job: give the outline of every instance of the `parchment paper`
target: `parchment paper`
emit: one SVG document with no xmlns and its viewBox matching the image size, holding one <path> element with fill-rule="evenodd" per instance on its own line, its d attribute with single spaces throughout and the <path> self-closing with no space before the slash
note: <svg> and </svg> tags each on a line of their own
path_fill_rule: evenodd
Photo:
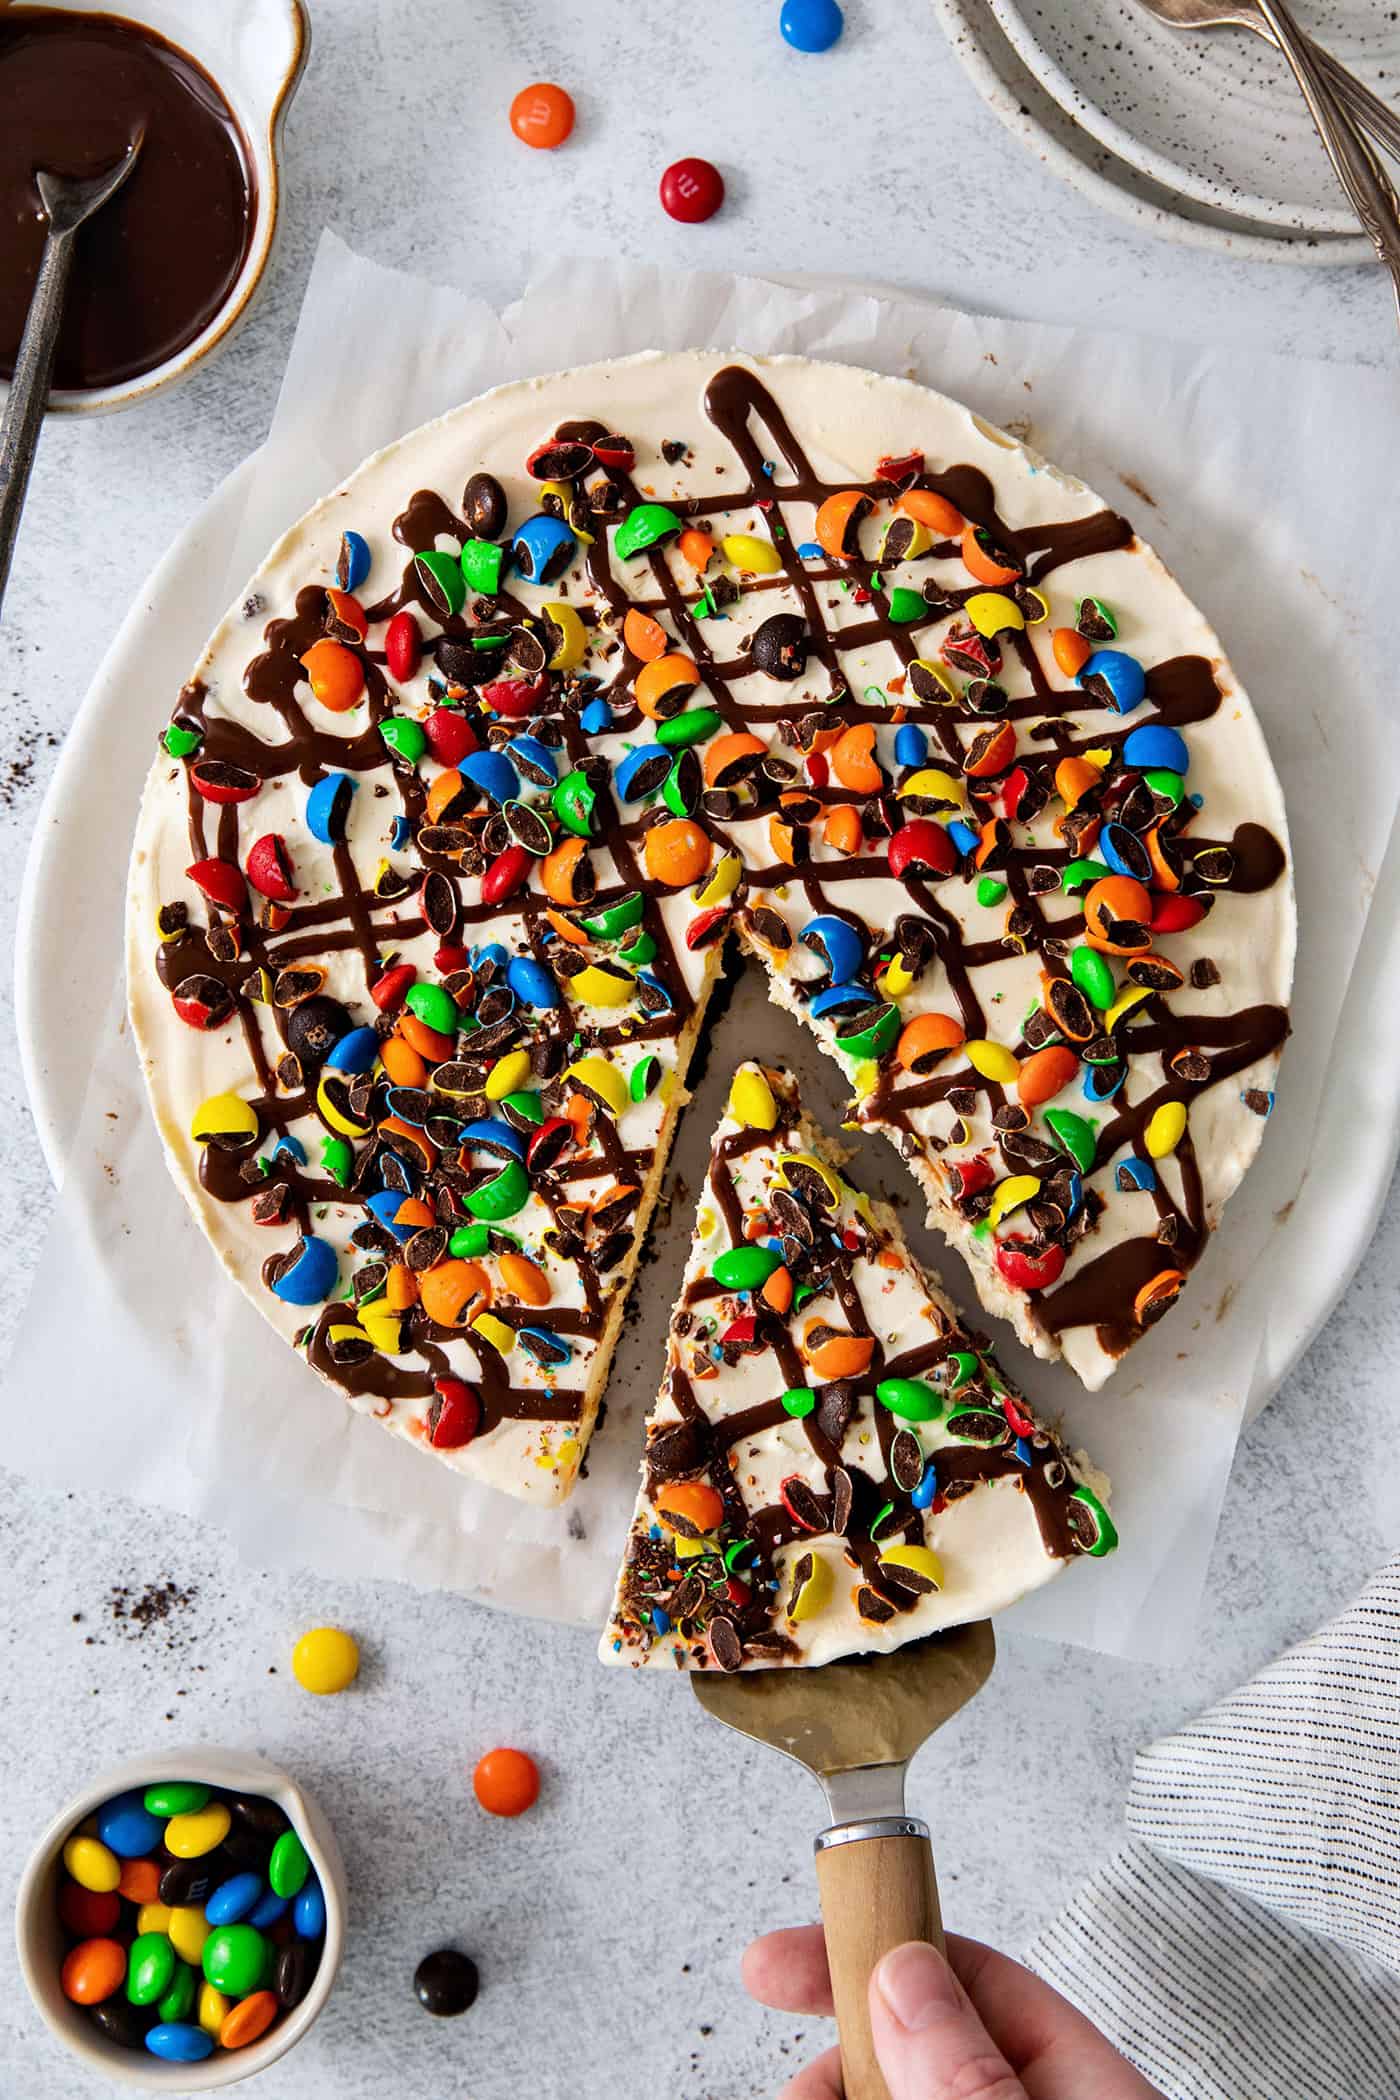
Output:
<svg viewBox="0 0 1400 2100">
<path fill-rule="evenodd" d="M 1265 1390 L 1343 1204 L 1354 1103 L 1375 1099 L 1366 1053 L 1392 982 L 1400 849 L 1386 858 L 1396 806 L 1388 637 L 1399 539 L 1387 447 L 1373 440 L 1390 416 L 1388 375 L 985 318 L 856 294 L 581 260 L 546 268 L 507 313 L 360 259 L 329 233 L 318 256 L 279 402 L 219 597 L 202 610 L 210 628 L 279 532 L 372 449 L 495 382 L 645 347 L 736 346 L 834 357 L 927 380 L 1020 432 L 1135 518 L 1219 628 L 1263 718 L 1290 803 L 1302 922 L 1294 1033 L 1266 1146 L 1179 1308 L 1098 1396 L 996 1337 L 1007 1366 L 1112 1476 L 1123 1547 L 1110 1561 L 1079 1566 L 1010 1616 L 1025 1628 L 1125 1655 L 1168 1661 L 1189 1642 L 1245 1405 Z M 6 1374 L 7 1460 L 46 1482 L 119 1491 L 199 1515 L 231 1532 L 251 1560 L 460 1589 L 521 1611 L 596 1625 L 603 1616 L 634 1490 L 641 1421 L 663 1363 L 666 1319 L 689 1239 L 691 1208 L 733 1066 L 754 1053 L 796 1065 L 815 1114 L 840 1125 L 840 1076 L 747 971 L 716 1037 L 667 1181 L 675 1198 L 638 1285 L 584 1482 L 563 1510 L 533 1511 L 438 1468 L 352 1413 L 285 1349 L 225 1278 L 165 1173 L 115 989 L 57 1214 Z M 860 1139 L 854 1177 L 900 1204 L 912 1241 L 971 1311 L 961 1266 L 921 1224 L 913 1183 L 887 1143 Z M 1378 878 L 1388 903 L 1371 928 L 1374 961 L 1351 976 Z M 165 719 L 172 695 L 152 692 L 133 736 Z M 1394 1126 L 1393 1091 L 1377 1101 L 1373 1132 Z"/>
</svg>

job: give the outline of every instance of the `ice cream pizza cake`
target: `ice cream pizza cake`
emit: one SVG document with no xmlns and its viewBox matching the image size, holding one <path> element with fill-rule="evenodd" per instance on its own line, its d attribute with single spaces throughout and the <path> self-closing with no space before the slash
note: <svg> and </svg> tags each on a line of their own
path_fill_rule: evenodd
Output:
<svg viewBox="0 0 1400 2100">
<path fill-rule="evenodd" d="M 165 728 L 144 798 L 130 873 L 130 1012 L 171 1168 L 223 1263 L 263 1312 L 352 1403 L 453 1466 L 537 1501 L 566 1495 L 585 1447 L 719 960 L 731 935 L 849 1076 L 854 1118 L 892 1138 L 989 1309 L 1095 1387 L 1177 1297 L 1261 1139 L 1286 1030 L 1294 925 L 1284 808 L 1257 721 L 1211 629 L 1122 516 L 955 403 L 916 385 L 804 359 L 692 353 L 642 356 L 503 387 L 378 453 L 283 537 L 214 635 Z"/>
<path fill-rule="evenodd" d="M 873 1203 L 844 1178 L 841 1152 L 805 1118 L 791 1076 L 747 1062 L 736 1074 L 700 1195 L 693 1244 L 671 1326 L 666 1371 L 648 1429 L 642 1488 L 601 1653 L 605 1662 L 723 1670 L 824 1662 L 855 1652 L 881 1651 L 1004 1608 L 1083 1555 L 1102 1556 L 1117 1544 L 1103 1479 L 1036 1420 L 984 1344 L 966 1332 L 939 1286 L 915 1264 L 887 1204 Z"/>
</svg>

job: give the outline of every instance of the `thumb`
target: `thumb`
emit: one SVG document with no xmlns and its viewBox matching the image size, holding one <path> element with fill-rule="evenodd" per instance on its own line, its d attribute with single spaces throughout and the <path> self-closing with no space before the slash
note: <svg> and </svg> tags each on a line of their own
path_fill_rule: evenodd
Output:
<svg viewBox="0 0 1400 2100">
<path fill-rule="evenodd" d="M 870 1979 L 870 2004 L 875 2050 L 893 2100 L 1027 2100 L 1025 2089 L 991 2039 L 974 2008 L 945 1960 L 931 1945 L 910 1941 L 884 1957 Z"/>
</svg>

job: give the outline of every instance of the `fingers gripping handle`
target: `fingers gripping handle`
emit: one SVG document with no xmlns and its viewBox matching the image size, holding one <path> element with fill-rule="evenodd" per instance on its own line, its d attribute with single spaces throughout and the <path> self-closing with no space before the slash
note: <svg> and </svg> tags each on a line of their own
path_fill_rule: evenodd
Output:
<svg viewBox="0 0 1400 2100">
<path fill-rule="evenodd" d="M 891 2100 L 875 2057 L 869 2011 L 868 1987 L 872 1971 L 887 1952 L 909 1940 L 929 1941 L 942 1952 L 944 1941 L 928 1826 L 910 1817 L 892 1817 L 835 1826 L 817 1839 L 816 1868 L 840 2044 L 846 2100 Z"/>
</svg>

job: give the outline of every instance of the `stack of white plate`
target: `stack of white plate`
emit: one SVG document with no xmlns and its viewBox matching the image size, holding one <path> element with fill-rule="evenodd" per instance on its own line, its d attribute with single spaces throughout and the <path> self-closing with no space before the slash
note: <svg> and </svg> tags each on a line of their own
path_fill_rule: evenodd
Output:
<svg viewBox="0 0 1400 2100">
<path fill-rule="evenodd" d="M 1234 29 L 1187 33 L 1169 28 L 1132 0 L 931 0 L 954 49 L 986 101 L 1046 164 L 1105 207 L 1173 239 L 1253 259 L 1329 265 L 1374 261 L 1374 254 L 1331 170 L 1303 100 L 1281 55 L 1263 38 Z M 1400 107 L 1400 20 L 1390 0 L 1295 0 L 1299 22 L 1378 94 Z"/>
</svg>

